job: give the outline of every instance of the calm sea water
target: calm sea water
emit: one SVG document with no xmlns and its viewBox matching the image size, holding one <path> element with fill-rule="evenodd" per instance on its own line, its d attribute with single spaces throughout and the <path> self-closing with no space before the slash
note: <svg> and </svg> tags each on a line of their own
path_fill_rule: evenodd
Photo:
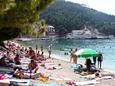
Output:
<svg viewBox="0 0 115 86">
<path fill-rule="evenodd" d="M 70 49 L 72 48 L 76 49 L 75 48 L 81 49 L 82 48 L 91 48 L 102 52 L 103 54 L 104 61 L 103 62 L 103 68 L 108 69 L 115 70 L 115 39 L 99 39 L 89 40 L 85 40 L 69 39 L 52 39 L 42 40 L 38 39 L 40 40 L 36 40 L 25 42 L 21 42 L 22 44 L 27 46 L 31 46 L 35 48 L 36 43 L 38 46 L 43 45 L 45 49 L 46 52 L 47 50 L 47 48 L 49 44 L 52 44 L 52 52 L 54 56 L 55 54 L 58 58 L 63 59 L 69 60 L 69 55 L 64 55 L 64 53 L 69 53 Z M 83 58 L 82 60 L 84 60 Z"/>
</svg>

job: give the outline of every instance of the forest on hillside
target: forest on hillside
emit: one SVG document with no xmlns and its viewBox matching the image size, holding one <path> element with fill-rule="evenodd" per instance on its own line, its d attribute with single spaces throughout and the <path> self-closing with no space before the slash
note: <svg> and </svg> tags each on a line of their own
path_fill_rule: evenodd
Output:
<svg viewBox="0 0 115 86">
<path fill-rule="evenodd" d="M 42 13 L 41 12 L 40 18 L 41 18 L 45 19 L 47 24 L 52 25 L 55 27 L 56 32 L 60 34 L 61 35 L 63 35 L 76 29 L 77 30 L 85 28 L 83 27 L 85 26 L 95 28 L 99 30 L 101 32 L 107 35 L 111 34 L 114 35 L 115 35 L 115 16 L 106 14 L 93 9 L 92 9 L 80 4 L 69 2 L 67 2 L 63 0 L 56 0 L 55 3 L 54 3 L 50 6 L 49 7 L 49 8 Z"/>
</svg>

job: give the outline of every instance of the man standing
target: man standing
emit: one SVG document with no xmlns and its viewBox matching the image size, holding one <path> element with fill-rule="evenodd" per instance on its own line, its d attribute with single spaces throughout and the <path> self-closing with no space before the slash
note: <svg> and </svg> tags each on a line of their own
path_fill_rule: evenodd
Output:
<svg viewBox="0 0 115 86">
<path fill-rule="evenodd" d="M 94 56 L 93 55 L 93 60 L 95 67 L 96 65 L 96 58 L 98 57 Z"/>
<path fill-rule="evenodd" d="M 102 54 L 100 53 L 98 57 L 98 68 L 100 68 L 101 69 L 103 58 Z"/>
<path fill-rule="evenodd" d="M 73 51 L 71 51 L 71 55 L 70 60 L 71 61 L 75 64 L 77 64 L 77 55 L 76 57 L 75 52 L 77 52 L 77 48 Z"/>
<path fill-rule="evenodd" d="M 40 46 L 41 52 L 43 52 L 43 45 Z"/>
<path fill-rule="evenodd" d="M 51 43 L 48 47 L 48 51 L 49 57 L 47 58 L 51 58 L 51 49 L 52 45 Z"/>
</svg>

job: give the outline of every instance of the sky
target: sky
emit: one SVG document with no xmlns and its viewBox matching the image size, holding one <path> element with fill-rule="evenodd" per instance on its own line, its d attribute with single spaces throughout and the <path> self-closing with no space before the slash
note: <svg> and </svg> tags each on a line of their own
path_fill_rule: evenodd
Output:
<svg viewBox="0 0 115 86">
<path fill-rule="evenodd" d="M 65 1 L 70 1 L 72 2 L 88 5 L 86 6 L 97 10 L 108 14 L 115 15 L 115 0 L 67 0 Z"/>
</svg>

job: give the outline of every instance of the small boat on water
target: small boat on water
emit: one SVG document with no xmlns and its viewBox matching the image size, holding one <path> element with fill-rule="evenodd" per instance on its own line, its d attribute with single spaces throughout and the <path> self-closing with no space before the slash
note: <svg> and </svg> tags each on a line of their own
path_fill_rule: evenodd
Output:
<svg viewBox="0 0 115 86">
<path fill-rule="evenodd" d="M 30 41 L 34 39 L 30 38 L 18 38 L 15 40 L 20 41 Z"/>
</svg>

